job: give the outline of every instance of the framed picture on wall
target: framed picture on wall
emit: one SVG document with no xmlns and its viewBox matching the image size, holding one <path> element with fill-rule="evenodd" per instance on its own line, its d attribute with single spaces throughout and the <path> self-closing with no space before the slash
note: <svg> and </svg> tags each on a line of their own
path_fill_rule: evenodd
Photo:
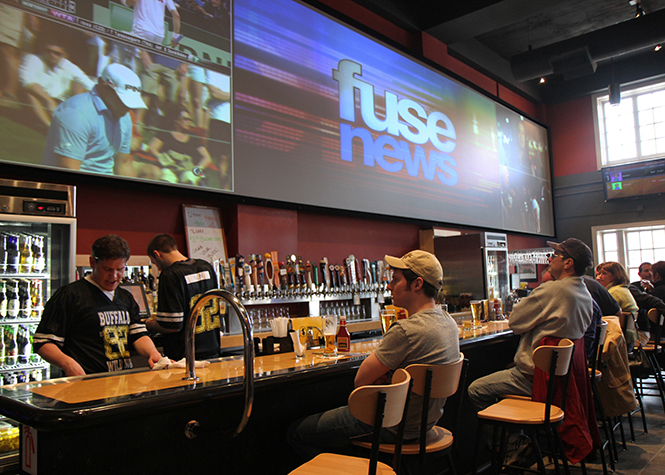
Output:
<svg viewBox="0 0 665 475">
<path fill-rule="evenodd" d="M 522 264 L 518 264 L 518 270 L 520 281 L 533 282 L 537 280 L 537 268 L 535 263 L 526 263 Z"/>
</svg>

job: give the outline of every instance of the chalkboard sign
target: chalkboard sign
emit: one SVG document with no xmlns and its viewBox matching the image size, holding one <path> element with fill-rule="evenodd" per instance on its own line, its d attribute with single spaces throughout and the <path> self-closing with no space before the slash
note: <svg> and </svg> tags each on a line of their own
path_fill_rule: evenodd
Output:
<svg viewBox="0 0 665 475">
<path fill-rule="evenodd" d="M 226 247 L 222 224 L 219 209 L 208 207 L 188 205 L 183 205 L 184 220 L 188 249 L 189 257 L 201 259 L 205 260 L 212 264 L 216 261 L 227 261 Z"/>
</svg>

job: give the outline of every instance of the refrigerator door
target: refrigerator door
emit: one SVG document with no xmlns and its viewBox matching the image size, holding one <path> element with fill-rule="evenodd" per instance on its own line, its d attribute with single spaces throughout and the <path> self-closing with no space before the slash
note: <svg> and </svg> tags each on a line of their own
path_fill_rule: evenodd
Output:
<svg viewBox="0 0 665 475">
<path fill-rule="evenodd" d="M 508 258 L 506 249 L 497 249 L 485 248 L 486 282 L 486 294 L 487 298 L 491 298 L 493 292 L 494 299 L 499 299 L 505 302 L 505 299 L 509 293 L 509 283 Z"/>
</svg>

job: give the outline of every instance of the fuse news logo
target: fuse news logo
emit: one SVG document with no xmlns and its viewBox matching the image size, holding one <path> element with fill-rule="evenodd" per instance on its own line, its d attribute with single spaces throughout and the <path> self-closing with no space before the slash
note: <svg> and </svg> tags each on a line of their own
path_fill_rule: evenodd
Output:
<svg viewBox="0 0 665 475">
<path fill-rule="evenodd" d="M 418 177 L 421 171 L 425 179 L 432 181 L 436 178 L 445 185 L 454 186 L 458 183 L 457 165 L 455 159 L 449 155 L 456 147 L 456 137 L 455 128 L 449 117 L 439 111 L 433 111 L 428 114 L 422 106 L 413 100 L 402 98 L 391 92 L 385 91 L 385 118 L 376 117 L 374 85 L 362 80 L 362 66 L 350 60 L 339 60 L 338 69 L 333 70 L 332 78 L 338 82 L 339 102 L 340 128 L 341 160 L 353 162 L 353 139 L 360 139 L 363 149 L 363 162 L 366 166 L 373 167 L 377 164 L 383 169 L 392 173 L 397 173 L 405 169 L 410 176 Z M 360 103 L 360 116 L 365 126 L 356 126 L 355 88 L 359 91 Z M 369 130 L 387 133 L 374 139 Z M 430 142 L 434 148 L 427 154 L 424 145 Z"/>
</svg>

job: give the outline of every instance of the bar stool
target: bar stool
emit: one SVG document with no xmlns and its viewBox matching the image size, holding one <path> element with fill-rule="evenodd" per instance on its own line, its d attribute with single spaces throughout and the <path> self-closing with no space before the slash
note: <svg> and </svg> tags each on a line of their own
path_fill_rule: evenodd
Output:
<svg viewBox="0 0 665 475">
<path fill-rule="evenodd" d="M 397 447 L 395 453 L 394 466 L 398 467 L 400 462 L 401 448 L 401 438 L 404 428 L 404 414 L 408 404 L 412 379 L 408 372 L 403 369 L 399 369 L 393 374 L 392 383 L 388 385 L 372 385 L 356 388 L 349 397 L 348 402 L 349 409 L 356 418 L 367 424 L 372 424 L 374 428 L 372 439 L 372 446 L 369 459 L 328 453 L 320 454 L 291 472 L 290 475 L 336 475 L 341 473 L 351 475 L 396 475 L 394 470 L 389 466 L 378 461 L 381 428 L 399 425 Z"/>
<path fill-rule="evenodd" d="M 664 412 L 665 410 L 665 383 L 662 376 L 662 369 L 658 361 L 658 355 L 662 353 L 663 347 L 661 342 L 662 330 L 665 318 L 655 307 L 648 311 L 648 318 L 653 324 L 651 327 L 653 335 L 653 339 L 648 342 L 642 349 L 646 358 L 650 371 L 653 375 L 655 380 L 655 386 L 647 389 L 656 389 L 663 405 Z M 641 396 L 650 396 L 650 394 L 644 394 L 643 374 L 637 374 L 635 378 L 636 384 L 636 394 L 638 398 Z"/>
<path fill-rule="evenodd" d="M 609 428 L 609 421 L 606 415 L 597 391 L 596 385 L 602 378 L 602 371 L 598 369 L 599 362 L 602 362 L 602 355 L 603 347 L 607 331 L 608 322 L 602 321 L 602 323 L 596 326 L 596 332 L 593 344 L 592 354 L 589 363 L 589 372 L 592 394 L 599 424 L 605 436 L 605 441 L 601 443 L 600 452 L 601 461 L 604 475 L 608 475 L 607 464 L 605 456 L 605 450 L 607 447 L 611 470 L 615 472 L 615 463 L 614 452 L 616 449 L 616 443 L 613 436 Z"/>
<path fill-rule="evenodd" d="M 565 472 L 569 474 L 567 459 L 557 427 L 562 424 L 565 413 L 565 400 L 570 372 L 574 343 L 568 339 L 562 339 L 557 346 L 543 345 L 535 349 L 533 353 L 534 365 L 549 374 L 546 402 L 544 403 L 524 399 L 506 398 L 479 412 L 478 417 L 479 423 L 474 451 L 474 460 L 477 461 L 482 441 L 483 426 L 487 424 L 502 428 L 504 433 L 506 428 L 526 430 L 530 435 L 536 452 L 538 468 L 541 475 L 546 475 L 545 467 L 542 454 L 538 440 L 538 429 L 544 430 L 553 453 L 552 455 L 556 471 L 560 472 L 557 452 L 563 463 Z M 556 378 L 552 375 L 563 376 L 562 397 L 562 408 L 552 405 Z M 496 472 L 500 473 L 505 464 L 503 459 L 505 450 L 505 438 L 502 434 L 499 456 L 495 466 Z M 496 440 L 492 440 L 492 447 L 493 460 L 496 452 Z M 472 474 L 476 475 L 478 465 L 474 464 Z M 514 467 L 523 470 L 525 467 Z"/>
<path fill-rule="evenodd" d="M 448 465 L 451 473 L 456 474 L 455 464 L 452 455 L 454 444 L 453 432 L 440 426 L 434 426 L 428 432 L 427 427 L 428 410 L 430 398 L 447 398 L 456 394 L 461 386 L 463 394 L 466 378 L 468 361 L 461 352 L 460 359 L 454 363 L 441 365 L 415 364 L 409 365 L 406 369 L 414 380 L 412 392 L 423 397 L 422 416 L 420 428 L 420 436 L 418 442 L 402 445 L 401 455 L 418 455 L 421 466 L 425 464 L 426 454 L 439 453 L 446 456 Z M 453 431 L 456 431 L 463 398 L 462 394 L 458 394 L 452 406 L 446 403 L 446 410 L 453 411 Z M 380 452 L 394 454 L 396 449 L 395 444 L 381 444 L 379 448 Z M 353 441 L 354 445 L 365 448 L 370 448 L 372 444 L 362 441 Z"/>
</svg>

